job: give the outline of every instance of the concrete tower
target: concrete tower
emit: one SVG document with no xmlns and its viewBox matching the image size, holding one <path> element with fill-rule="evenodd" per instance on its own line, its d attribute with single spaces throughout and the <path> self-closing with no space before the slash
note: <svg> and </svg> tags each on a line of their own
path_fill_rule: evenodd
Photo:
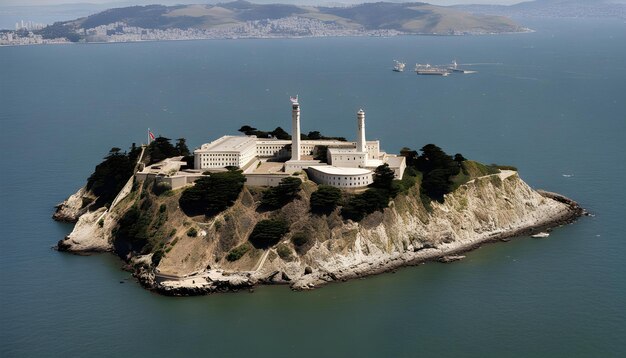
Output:
<svg viewBox="0 0 626 358">
<path fill-rule="evenodd" d="M 300 107 L 298 101 L 298 96 L 290 98 L 292 104 L 292 155 L 291 160 L 296 161 L 301 161 L 300 146 L 301 141 L 300 136 L 301 131 L 300 128 Z"/>
<path fill-rule="evenodd" d="M 358 132 L 357 141 L 357 152 L 366 152 L 366 148 L 365 125 L 365 113 L 361 108 L 357 113 Z"/>
</svg>

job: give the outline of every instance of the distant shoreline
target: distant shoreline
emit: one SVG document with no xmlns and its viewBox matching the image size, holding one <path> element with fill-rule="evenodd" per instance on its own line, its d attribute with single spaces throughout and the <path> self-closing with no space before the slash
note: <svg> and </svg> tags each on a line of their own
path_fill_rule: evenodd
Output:
<svg viewBox="0 0 626 358">
<path fill-rule="evenodd" d="M 291 39 L 310 39 L 333 38 L 388 38 L 418 36 L 447 37 L 463 37 L 486 36 L 511 35 L 535 33 L 536 30 L 525 27 L 523 31 L 511 32 L 487 33 L 465 34 L 456 34 L 408 33 L 380 36 L 364 34 L 360 35 L 351 34 L 349 35 L 310 36 L 278 36 L 256 37 L 234 37 L 212 38 L 169 39 L 122 41 L 103 41 L 81 42 L 56 42 L 32 44 L 0 44 L 0 47 L 17 47 L 34 46 L 57 45 L 70 45 L 109 44 L 122 44 L 135 43 L 158 42 L 189 41 L 224 40 L 268 40 Z"/>
</svg>

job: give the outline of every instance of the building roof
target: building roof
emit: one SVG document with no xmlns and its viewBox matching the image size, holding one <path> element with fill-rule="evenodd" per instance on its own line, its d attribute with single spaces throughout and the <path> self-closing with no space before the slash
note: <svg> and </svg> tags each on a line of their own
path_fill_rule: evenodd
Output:
<svg viewBox="0 0 626 358">
<path fill-rule="evenodd" d="M 377 167 L 384 164 L 386 163 L 382 160 L 374 159 L 368 159 L 365 165 L 368 167 Z"/>
<path fill-rule="evenodd" d="M 315 170 L 321 172 L 325 174 L 334 175 L 342 175 L 346 176 L 361 175 L 372 173 L 372 171 L 367 169 L 357 168 L 338 167 L 332 166 L 310 166 L 308 170 Z"/>
<path fill-rule="evenodd" d="M 224 136 L 212 142 L 202 145 L 201 149 L 202 151 L 223 152 L 235 152 L 240 151 L 248 146 L 256 144 L 256 137 L 240 136 Z"/>
<path fill-rule="evenodd" d="M 388 163 L 390 167 L 400 167 L 402 163 L 403 162 L 407 159 L 406 158 L 402 156 L 391 156 L 391 155 L 387 157 L 387 163 Z"/>
<path fill-rule="evenodd" d="M 328 152 L 334 154 L 363 154 L 367 152 L 360 152 L 355 148 L 328 148 Z"/>
<path fill-rule="evenodd" d="M 352 141 L 345 141 L 333 140 L 321 139 L 319 140 L 301 140 L 302 145 L 308 144 L 309 145 L 321 145 L 337 147 L 345 147 L 356 146 L 356 142 Z M 284 145 L 293 143 L 291 139 L 287 140 L 283 140 L 274 138 L 256 138 L 257 144 L 284 144 Z M 372 140 L 370 141 L 366 141 L 366 144 L 376 144 L 380 141 L 376 140 Z"/>
</svg>

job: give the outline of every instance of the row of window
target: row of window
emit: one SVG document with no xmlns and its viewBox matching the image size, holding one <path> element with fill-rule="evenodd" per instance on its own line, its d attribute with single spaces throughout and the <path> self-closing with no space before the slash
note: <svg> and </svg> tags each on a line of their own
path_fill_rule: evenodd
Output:
<svg viewBox="0 0 626 358">
<path fill-rule="evenodd" d="M 344 157 L 342 156 L 341 155 L 340 157 L 336 159 L 340 160 L 344 160 Z M 354 161 L 355 160 L 356 162 L 357 158 L 358 157 L 352 157 Z M 346 160 L 349 161 L 350 161 L 350 157 L 346 157 Z M 360 157 L 359 156 L 358 160 L 362 160 L 364 158 Z"/>
<path fill-rule="evenodd" d="M 202 160 L 204 163 L 215 162 L 235 162 L 238 160 L 234 159 L 230 159 L 216 158 L 210 158 Z"/>
<path fill-rule="evenodd" d="M 320 175 L 321 179 L 330 185 L 337 186 L 342 186 L 346 187 L 353 186 L 357 187 L 364 186 L 368 185 L 371 181 L 369 175 L 364 176 L 352 177 L 347 177 L 324 175 Z"/>
</svg>

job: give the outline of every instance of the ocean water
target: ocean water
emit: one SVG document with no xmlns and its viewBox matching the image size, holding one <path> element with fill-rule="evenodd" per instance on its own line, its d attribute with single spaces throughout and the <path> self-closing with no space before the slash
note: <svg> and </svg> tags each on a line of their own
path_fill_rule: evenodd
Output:
<svg viewBox="0 0 626 358">
<path fill-rule="evenodd" d="M 0 355 L 4 357 L 139 356 L 413 357 L 418 356 L 626 356 L 626 237 L 624 227 L 626 192 L 626 23 L 608 20 L 526 21 L 537 33 L 474 37 L 416 37 L 154 42 L 150 43 L 72 45 L 0 48 Z M 305 292 L 292 292 L 285 286 L 259 287 L 253 292 L 186 298 L 161 297 L 139 287 L 113 255 L 76 256 L 50 249 L 72 226 L 51 221 L 53 206 L 78 189 L 110 147 L 145 141 L 147 128 L 170 138 L 185 137 L 193 147 L 249 124 L 263 129 L 290 128 L 289 94 L 301 98 L 303 130 L 355 138 L 355 111 L 366 109 L 367 137 L 381 139 L 383 149 L 393 153 L 405 145 L 417 149 L 430 142 L 483 162 L 516 165 L 529 185 L 569 195 L 595 215 L 554 231 L 548 240 L 523 239 L 481 247 L 456 264 L 430 264 Z M 441 78 L 417 76 L 411 70 L 414 63 L 448 63 L 454 59 L 479 73 Z M 392 59 L 407 61 L 407 73 L 392 73 Z"/>
</svg>

